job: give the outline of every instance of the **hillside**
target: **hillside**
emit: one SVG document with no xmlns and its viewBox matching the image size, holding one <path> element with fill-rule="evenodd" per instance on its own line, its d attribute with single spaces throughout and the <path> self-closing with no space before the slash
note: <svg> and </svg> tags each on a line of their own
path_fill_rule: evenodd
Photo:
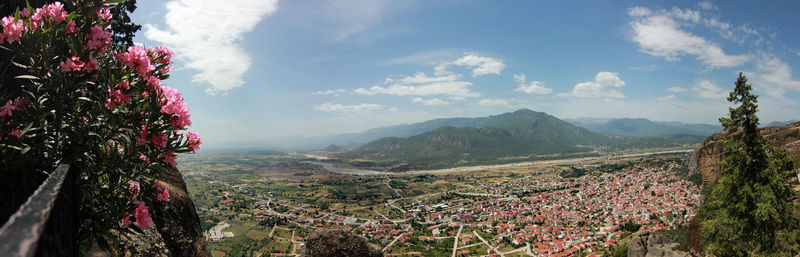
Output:
<svg viewBox="0 0 800 257">
<path fill-rule="evenodd" d="M 480 118 L 485 126 L 481 128 L 448 126 L 407 138 L 387 137 L 368 143 L 357 149 L 343 154 L 344 158 L 364 159 L 387 162 L 391 164 L 404 163 L 417 166 L 424 164 L 492 162 L 503 159 L 530 159 L 593 155 L 595 150 L 609 150 L 629 148 L 662 147 L 696 143 L 701 142 L 702 137 L 690 135 L 677 135 L 665 137 L 623 137 L 591 132 L 587 129 L 573 125 L 545 113 L 522 109 L 515 112 Z"/>
<path fill-rule="evenodd" d="M 692 135 L 705 137 L 717 132 L 721 129 L 719 126 L 704 124 L 688 124 L 677 122 L 656 122 L 641 118 L 624 118 L 602 119 L 582 118 L 580 119 L 567 119 L 566 121 L 574 125 L 586 128 L 593 132 L 622 136 L 651 137 L 681 135 Z"/>
</svg>

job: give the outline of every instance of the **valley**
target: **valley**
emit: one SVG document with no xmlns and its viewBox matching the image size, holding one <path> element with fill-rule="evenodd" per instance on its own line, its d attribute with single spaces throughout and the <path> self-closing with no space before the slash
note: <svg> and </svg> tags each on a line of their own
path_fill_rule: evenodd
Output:
<svg viewBox="0 0 800 257">
<path fill-rule="evenodd" d="M 304 154 L 281 155 L 252 153 L 200 154 L 185 159 L 180 164 L 205 230 L 216 231 L 215 236 L 208 232 L 209 247 L 215 256 L 297 254 L 303 247 L 304 238 L 313 230 L 335 228 L 348 230 L 365 236 L 391 256 L 415 255 L 434 256 L 486 255 L 507 256 L 569 255 L 611 252 L 624 246 L 621 241 L 629 240 L 633 227 L 654 231 L 685 230 L 685 225 L 694 214 L 700 192 L 698 185 L 688 181 L 682 166 L 687 151 L 680 150 L 567 159 L 401 172 L 373 171 L 343 166 L 319 153 L 308 156 Z"/>
</svg>

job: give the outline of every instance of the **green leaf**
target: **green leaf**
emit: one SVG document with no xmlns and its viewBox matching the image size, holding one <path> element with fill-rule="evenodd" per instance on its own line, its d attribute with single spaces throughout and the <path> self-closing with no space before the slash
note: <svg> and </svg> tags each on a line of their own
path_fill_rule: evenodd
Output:
<svg viewBox="0 0 800 257">
<path fill-rule="evenodd" d="M 39 78 L 35 76 L 31 75 L 17 75 L 19 76 L 15 76 L 14 78 L 19 79 L 26 79 L 35 80 L 39 80 Z"/>
<path fill-rule="evenodd" d="M 11 61 L 12 64 L 16 66 L 24 69 L 28 69 L 32 67 L 32 66 L 25 65 L 14 61 Z"/>
<path fill-rule="evenodd" d="M 32 8 L 29 2 L 29 1 L 26 0 L 26 6 L 28 11 L 28 15 L 29 17 L 33 15 L 34 13 L 34 8 Z"/>
</svg>

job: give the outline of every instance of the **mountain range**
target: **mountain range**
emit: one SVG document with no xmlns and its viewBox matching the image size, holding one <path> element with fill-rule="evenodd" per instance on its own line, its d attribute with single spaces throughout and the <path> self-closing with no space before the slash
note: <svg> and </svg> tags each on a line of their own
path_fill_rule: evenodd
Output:
<svg viewBox="0 0 800 257">
<path fill-rule="evenodd" d="M 566 121 L 574 125 L 586 128 L 593 132 L 624 136 L 649 137 L 677 135 L 690 135 L 706 137 L 720 131 L 722 127 L 718 125 L 700 124 L 689 124 L 677 122 L 664 122 L 652 121 L 642 118 L 613 118 L 609 119 L 587 118 L 581 118 L 579 119 L 566 119 Z"/>
<path fill-rule="evenodd" d="M 380 161 L 394 165 L 401 163 L 417 165 L 428 163 L 469 163 L 490 162 L 505 159 L 533 159 L 596 155 L 598 151 L 638 148 L 683 146 L 701 142 L 706 137 L 685 132 L 691 130 L 675 129 L 676 134 L 667 134 L 667 130 L 657 136 L 647 137 L 622 136 L 593 132 L 586 128 L 574 125 L 545 113 L 522 109 L 514 112 L 476 118 L 463 118 L 453 119 L 459 124 L 467 124 L 472 126 L 457 127 L 449 125 L 409 137 L 385 137 L 365 144 L 357 149 L 343 153 L 341 157 L 352 159 L 362 159 Z M 447 124 L 448 119 L 438 119 L 435 124 Z M 414 126 L 405 127 L 408 131 Z M 633 124 L 645 124 L 641 122 Z"/>
</svg>

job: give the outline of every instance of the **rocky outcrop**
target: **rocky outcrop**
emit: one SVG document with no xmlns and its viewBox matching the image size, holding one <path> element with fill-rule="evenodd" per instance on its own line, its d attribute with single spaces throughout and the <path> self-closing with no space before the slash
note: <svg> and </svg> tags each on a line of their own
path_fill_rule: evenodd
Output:
<svg viewBox="0 0 800 257">
<path fill-rule="evenodd" d="M 717 142 L 721 139 L 729 134 L 724 131 L 708 137 L 704 142 L 702 146 L 695 150 L 689 164 L 689 169 L 690 175 L 699 172 L 702 176 L 704 186 L 715 182 L 719 175 L 719 163 L 724 156 L 722 147 Z M 767 139 L 772 140 L 775 145 L 788 150 L 790 154 L 796 158 L 800 158 L 800 121 L 786 126 L 769 127 L 761 128 L 760 131 Z"/>
<path fill-rule="evenodd" d="M 185 182 L 176 168 L 162 170 L 155 178 L 168 188 L 170 193 L 170 202 L 163 203 L 159 202 L 147 202 L 151 213 L 153 224 L 141 233 L 131 233 L 119 237 L 128 239 L 120 241 L 120 253 L 124 256 L 205 257 L 209 256 L 206 250 L 206 246 L 202 234 L 200 222 L 193 203 L 188 193 Z M 95 256 L 104 256 L 102 253 Z"/>
<path fill-rule="evenodd" d="M 682 257 L 691 256 L 687 253 L 673 249 L 679 245 L 673 242 L 664 235 L 656 233 L 651 233 L 647 231 L 640 231 L 633 237 L 628 245 L 628 250 L 627 257 Z"/>
</svg>

